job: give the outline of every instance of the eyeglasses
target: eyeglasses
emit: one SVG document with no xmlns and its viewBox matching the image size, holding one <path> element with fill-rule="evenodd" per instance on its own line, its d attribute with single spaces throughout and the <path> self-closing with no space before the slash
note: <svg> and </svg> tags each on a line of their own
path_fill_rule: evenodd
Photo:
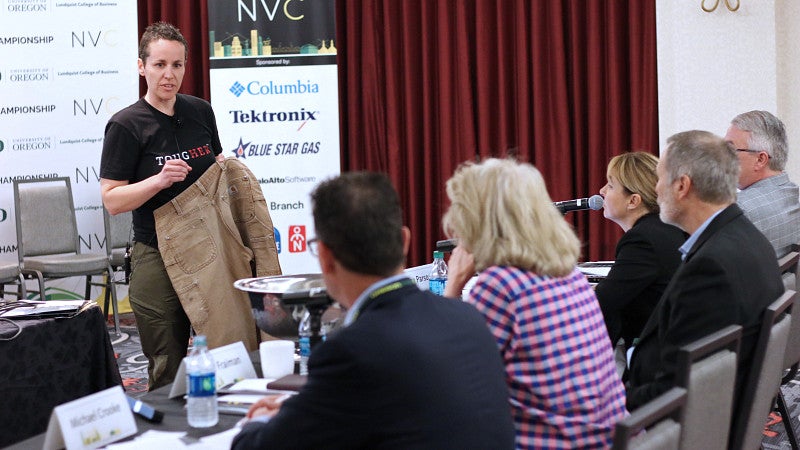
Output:
<svg viewBox="0 0 800 450">
<path fill-rule="evenodd" d="M 314 256 L 318 256 L 318 242 L 319 242 L 318 238 L 312 238 L 307 241 L 307 246 L 309 253 L 310 253 Z"/>
<path fill-rule="evenodd" d="M 753 153 L 765 153 L 768 158 L 771 156 L 763 150 L 745 149 L 738 149 L 737 147 L 736 151 L 740 152 Z"/>
</svg>

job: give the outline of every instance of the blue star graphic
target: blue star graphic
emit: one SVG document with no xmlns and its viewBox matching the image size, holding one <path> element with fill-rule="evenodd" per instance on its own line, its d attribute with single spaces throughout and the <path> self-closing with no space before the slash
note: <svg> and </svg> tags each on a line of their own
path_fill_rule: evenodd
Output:
<svg viewBox="0 0 800 450">
<path fill-rule="evenodd" d="M 231 150 L 234 155 L 238 158 L 246 158 L 245 151 L 250 144 L 250 142 L 246 143 L 243 143 L 243 141 L 241 137 L 238 145 L 236 149 Z"/>
</svg>

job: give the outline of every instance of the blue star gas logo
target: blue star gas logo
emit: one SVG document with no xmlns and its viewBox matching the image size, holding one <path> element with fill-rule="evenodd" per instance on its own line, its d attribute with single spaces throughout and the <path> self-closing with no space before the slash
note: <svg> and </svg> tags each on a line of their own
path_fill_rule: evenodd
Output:
<svg viewBox="0 0 800 450">
<path fill-rule="evenodd" d="M 229 91 L 233 93 L 236 97 L 238 97 L 244 92 L 245 88 L 242 84 L 237 81 L 230 87 Z"/>
<path fill-rule="evenodd" d="M 235 155 L 237 159 L 242 158 L 246 159 L 245 151 L 251 143 L 243 143 L 243 141 L 241 137 L 238 145 L 235 149 L 231 150 L 234 155 Z"/>
</svg>

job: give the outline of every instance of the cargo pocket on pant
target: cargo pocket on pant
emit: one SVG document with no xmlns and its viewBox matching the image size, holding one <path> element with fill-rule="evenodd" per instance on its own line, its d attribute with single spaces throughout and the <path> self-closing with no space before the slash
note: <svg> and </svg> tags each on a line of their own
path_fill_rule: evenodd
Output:
<svg viewBox="0 0 800 450">
<path fill-rule="evenodd" d="M 177 229 L 160 240 L 165 245 L 169 247 L 176 262 L 183 272 L 187 274 L 192 274 L 202 269 L 214 261 L 218 254 L 217 247 L 211 235 L 207 225 L 201 217 L 193 220 L 183 227 Z"/>
</svg>

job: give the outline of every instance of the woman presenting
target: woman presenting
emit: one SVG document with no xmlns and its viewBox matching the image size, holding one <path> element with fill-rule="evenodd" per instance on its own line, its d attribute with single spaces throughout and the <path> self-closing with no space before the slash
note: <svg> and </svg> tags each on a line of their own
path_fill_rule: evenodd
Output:
<svg viewBox="0 0 800 450">
<path fill-rule="evenodd" d="M 186 354 L 190 332 L 190 322 L 171 283 L 159 251 L 153 210 L 174 198 L 195 182 L 216 160 L 224 160 L 213 110 L 207 101 L 178 93 L 184 76 L 187 56 L 187 42 L 176 27 L 165 23 L 156 23 L 145 29 L 139 45 L 138 72 L 146 79 L 147 91 L 144 97 L 114 115 L 106 126 L 100 173 L 101 194 L 104 205 L 111 214 L 133 211 L 134 245 L 132 251 L 132 268 L 129 296 L 140 334 L 143 351 L 148 360 L 149 390 L 172 382 L 183 358 Z"/>
</svg>

